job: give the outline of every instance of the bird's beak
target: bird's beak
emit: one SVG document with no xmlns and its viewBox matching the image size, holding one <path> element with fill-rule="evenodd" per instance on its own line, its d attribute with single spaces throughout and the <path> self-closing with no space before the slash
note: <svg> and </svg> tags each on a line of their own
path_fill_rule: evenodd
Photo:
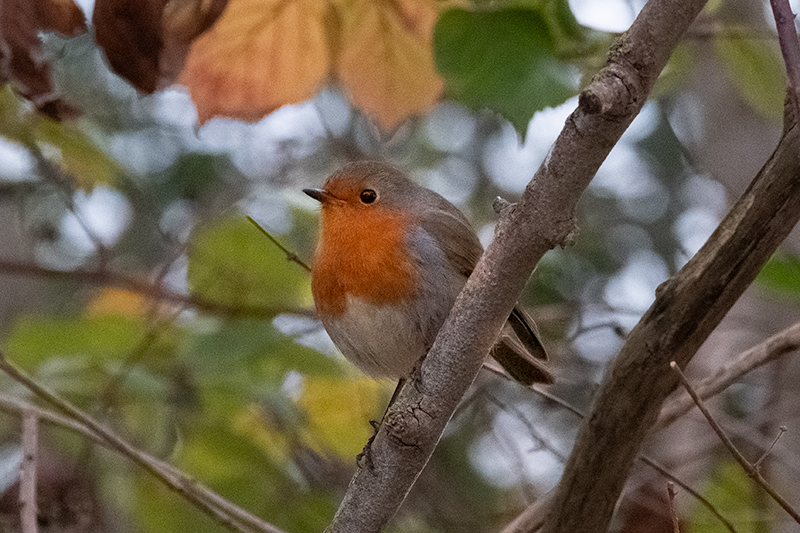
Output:
<svg viewBox="0 0 800 533">
<path fill-rule="evenodd" d="M 328 200 L 331 198 L 330 193 L 323 189 L 314 189 L 308 188 L 303 190 L 303 192 L 312 198 L 324 204 Z"/>
</svg>

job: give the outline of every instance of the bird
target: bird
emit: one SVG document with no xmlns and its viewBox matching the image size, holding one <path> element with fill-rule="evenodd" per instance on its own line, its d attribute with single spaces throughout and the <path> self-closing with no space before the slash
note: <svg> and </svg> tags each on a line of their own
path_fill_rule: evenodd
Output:
<svg viewBox="0 0 800 533">
<path fill-rule="evenodd" d="M 320 230 L 311 268 L 311 287 L 316 312 L 333 343 L 350 362 L 370 377 L 399 379 L 398 389 L 428 352 L 462 288 L 484 251 L 475 231 L 461 211 L 439 194 L 415 183 L 401 169 L 381 161 L 356 161 L 345 165 L 326 180 L 322 188 L 303 189 L 304 193 L 320 203 Z M 548 357 L 534 321 L 520 306 L 516 304 L 490 353 L 510 377 L 526 386 L 536 383 L 553 383 L 554 377 L 546 364 Z"/>
</svg>

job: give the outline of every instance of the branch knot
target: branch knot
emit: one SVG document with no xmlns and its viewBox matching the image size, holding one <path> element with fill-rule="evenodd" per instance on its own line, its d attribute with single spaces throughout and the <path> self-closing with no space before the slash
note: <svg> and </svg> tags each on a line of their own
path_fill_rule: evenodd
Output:
<svg viewBox="0 0 800 533">
<path fill-rule="evenodd" d="M 624 63 L 618 62 L 610 62 L 591 82 L 585 90 L 579 95 L 579 108 L 589 115 L 603 114 L 610 117 L 625 116 L 629 115 L 633 109 L 638 108 L 638 100 L 644 92 L 640 77 L 635 68 Z"/>
<path fill-rule="evenodd" d="M 387 412 L 384 424 L 388 437 L 395 441 L 400 443 L 405 446 L 420 447 L 425 439 L 424 429 L 426 423 L 420 419 L 420 415 L 428 417 L 427 413 L 418 408 L 408 408 Z"/>
</svg>

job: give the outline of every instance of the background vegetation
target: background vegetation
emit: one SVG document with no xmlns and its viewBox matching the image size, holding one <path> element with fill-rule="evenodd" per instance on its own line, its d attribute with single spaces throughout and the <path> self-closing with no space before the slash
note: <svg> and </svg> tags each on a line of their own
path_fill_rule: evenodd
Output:
<svg viewBox="0 0 800 533">
<path fill-rule="evenodd" d="M 50 0 L 33 6 L 5 0 L 0 13 L 4 68 L 0 104 L 0 346 L 4 355 L 43 386 L 72 402 L 141 450 L 166 461 L 247 510 L 286 531 L 320 531 L 330 522 L 355 467 L 355 461 L 395 384 L 365 379 L 335 352 L 313 314 L 308 274 L 244 219 L 249 214 L 306 262 L 313 252 L 318 213 L 300 189 L 319 185 L 340 164 L 358 158 L 387 158 L 461 207 L 487 242 L 492 238 L 494 196 L 515 200 L 532 176 L 589 79 L 602 66 L 615 34 L 598 25 L 597 4 L 616 14 L 609 20 L 624 30 L 641 5 L 551 0 L 502 2 L 235 0 L 224 2 L 97 2 L 82 12 L 68 2 Z M 521 299 L 536 316 L 560 379 L 546 391 L 585 411 L 604 370 L 663 282 L 696 252 L 767 158 L 780 137 L 786 79 L 767 3 L 721 0 L 710 3 L 672 57 L 651 99 L 581 199 L 575 245 L 551 251 L 539 265 Z M 557 482 L 580 419 L 561 404 L 487 372 L 481 374 L 454 417 L 440 445 L 391 526 L 391 531 L 496 531 Z M 42 531 L 219 531 L 223 527 L 122 457 L 65 428 L 42 423 L 39 438 L 39 521 Z M 798 363 L 789 355 L 751 373 L 711 402 L 716 413 L 748 455 L 757 458 L 784 425 L 789 427 L 762 470 L 790 498 L 799 498 Z M 708 499 L 740 531 L 787 531 L 789 521 L 732 461 L 705 423 L 689 416 L 650 437 L 647 453 Z M 701 377 L 800 317 L 800 241 L 795 231 L 693 361 L 689 375 Z M 19 401 L 35 400 L 13 380 L 0 375 L 0 530 L 17 531 L 16 472 L 21 459 Z M 672 531 L 664 479 L 646 466 L 635 467 L 612 525 L 615 531 Z M 727 531 L 698 500 L 681 491 L 677 509 L 685 532 Z"/>
</svg>

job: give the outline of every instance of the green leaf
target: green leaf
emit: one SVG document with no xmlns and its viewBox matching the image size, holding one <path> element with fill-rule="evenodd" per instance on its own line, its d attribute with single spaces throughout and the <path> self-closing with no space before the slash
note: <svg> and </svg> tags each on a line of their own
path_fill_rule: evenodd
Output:
<svg viewBox="0 0 800 533">
<path fill-rule="evenodd" d="M 98 184 L 112 184 L 120 170 L 116 162 L 106 154 L 82 131 L 72 123 L 58 122 L 43 116 L 38 116 L 35 131 L 39 145 L 49 145 L 56 148 L 59 153 L 58 162 L 66 173 L 73 177 L 80 188 L 90 192 Z"/>
<path fill-rule="evenodd" d="M 748 477 L 739 464 L 731 459 L 725 459 L 717 465 L 714 472 L 699 492 L 705 496 L 724 517 L 734 524 L 740 531 L 752 531 L 758 522 L 757 501 L 753 491 L 753 482 Z M 694 508 L 687 517 L 685 531 L 689 533 L 722 533 L 730 531 L 700 503 L 695 503 Z"/>
<path fill-rule="evenodd" d="M 574 15 L 567 0 L 540 0 L 538 7 L 548 24 L 548 28 L 555 39 L 556 43 L 559 48 L 570 48 L 587 44 L 587 38 L 591 34 L 595 36 L 596 32 L 587 32 L 586 28 L 580 25 Z"/>
<path fill-rule="evenodd" d="M 434 51 L 437 68 L 444 77 L 449 94 L 474 109 L 489 108 L 506 117 L 523 136 L 530 120 L 535 112 L 549 106 L 558 105 L 576 92 L 576 83 L 573 69 L 555 56 L 556 46 L 546 20 L 537 11 L 526 9 L 514 9 L 481 12 L 453 9 L 441 14 L 434 31 Z"/>
<path fill-rule="evenodd" d="M 84 318 L 59 318 L 32 316 L 23 318 L 15 324 L 5 343 L 5 350 L 9 358 L 16 363 L 32 370 L 51 358 L 83 358 L 91 361 L 102 362 L 118 359 L 131 353 L 142 340 L 147 331 L 141 318 L 117 315 L 104 315 Z"/>
<path fill-rule="evenodd" d="M 0 93 L 0 134 L 8 139 L 19 143 L 28 148 L 41 150 L 47 158 L 51 159 L 75 180 L 76 185 L 85 190 L 90 191 L 98 184 L 111 184 L 121 171 L 115 161 L 99 148 L 94 141 L 74 122 L 58 122 L 25 107 L 7 85 Z"/>
<path fill-rule="evenodd" d="M 780 296 L 800 300 L 800 258 L 785 252 L 776 252 L 768 261 L 764 266 L 757 277 L 756 282 L 761 286 L 775 293 Z"/>
<path fill-rule="evenodd" d="M 692 43 L 682 42 L 677 45 L 664 68 L 660 74 L 651 93 L 651 98 L 657 100 L 682 88 L 686 80 L 690 75 L 695 64 L 697 64 L 697 49 Z"/>
<path fill-rule="evenodd" d="M 289 261 L 284 253 L 270 242 L 239 213 L 198 230 L 193 237 L 188 260 L 188 280 L 190 291 L 209 300 L 233 306 L 274 308 L 277 312 L 303 306 L 310 306 L 310 286 L 308 274 L 296 264 Z"/>
<path fill-rule="evenodd" d="M 533 10 L 540 14 L 546 23 L 551 34 L 560 46 L 566 46 L 570 43 L 575 44 L 585 41 L 590 31 L 580 25 L 574 15 L 567 0 L 512 0 L 505 2 L 504 9 Z M 490 10 L 495 2 L 486 2 L 484 9 Z"/>
<path fill-rule="evenodd" d="M 198 423 L 192 430 L 183 435 L 183 445 L 177 460 L 179 468 L 231 501 L 287 531 L 321 531 L 329 523 L 338 503 L 338 493 L 330 490 L 320 490 L 298 481 L 298 471 L 291 472 L 282 465 L 275 464 L 249 436 L 234 429 L 233 416 L 229 416 L 222 425 Z M 171 533 L 177 531 L 207 532 L 228 531 L 223 526 L 214 523 L 211 519 L 145 474 L 138 474 L 135 488 L 137 525 L 140 531 L 155 533 Z"/>
<path fill-rule="evenodd" d="M 713 39 L 715 51 L 728 71 L 730 79 L 737 88 L 744 100 L 755 110 L 766 118 L 781 122 L 783 115 L 783 104 L 786 85 L 785 71 L 776 42 L 765 39 L 736 37 L 725 39 Z"/>
<path fill-rule="evenodd" d="M 291 338 L 278 333 L 268 321 L 253 319 L 224 321 L 216 331 L 194 337 L 187 352 L 187 357 L 192 358 L 187 363 L 195 369 L 199 379 L 220 380 L 232 380 L 241 386 L 245 383 L 262 382 L 266 380 L 280 382 L 288 371 L 294 370 L 304 374 L 335 375 L 341 374 L 342 368 L 339 362 L 311 349 L 296 344 Z"/>
</svg>

